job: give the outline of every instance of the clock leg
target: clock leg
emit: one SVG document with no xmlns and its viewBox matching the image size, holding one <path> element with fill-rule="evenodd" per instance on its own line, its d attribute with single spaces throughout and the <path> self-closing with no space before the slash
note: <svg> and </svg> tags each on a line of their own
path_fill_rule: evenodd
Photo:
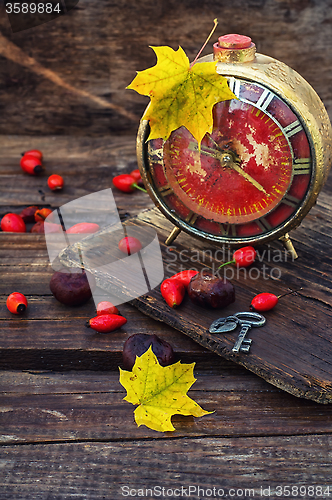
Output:
<svg viewBox="0 0 332 500">
<path fill-rule="evenodd" d="M 279 238 L 279 239 L 283 244 L 286 249 L 291 255 L 294 260 L 298 258 L 298 255 L 293 245 L 288 233 L 285 234 L 285 235 Z"/>
<path fill-rule="evenodd" d="M 181 231 L 181 229 L 177 227 L 175 227 L 171 232 L 165 241 L 165 243 L 167 246 L 171 245 L 171 244 L 176 238 L 180 233 Z"/>
</svg>

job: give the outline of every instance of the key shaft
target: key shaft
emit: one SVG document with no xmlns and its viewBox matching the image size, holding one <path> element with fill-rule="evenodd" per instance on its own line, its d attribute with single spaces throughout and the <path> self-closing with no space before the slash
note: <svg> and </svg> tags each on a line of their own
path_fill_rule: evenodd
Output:
<svg viewBox="0 0 332 500">
<path fill-rule="evenodd" d="M 250 341 L 250 342 L 246 342 L 246 344 L 250 344 L 244 349 L 242 349 L 242 345 L 245 340 L 246 335 L 249 330 L 251 327 L 251 325 L 247 324 L 246 325 L 242 325 L 242 327 L 237 339 L 231 351 L 237 353 L 241 350 L 245 351 L 243 352 L 248 352 L 250 348 L 251 341 L 251 339 L 246 339 L 246 341 Z"/>
</svg>

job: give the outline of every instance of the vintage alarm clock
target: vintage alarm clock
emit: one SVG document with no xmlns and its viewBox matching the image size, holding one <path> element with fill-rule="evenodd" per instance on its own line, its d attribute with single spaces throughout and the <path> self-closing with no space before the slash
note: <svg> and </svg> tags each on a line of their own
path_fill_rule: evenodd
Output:
<svg viewBox="0 0 332 500">
<path fill-rule="evenodd" d="M 200 59 L 200 62 L 216 60 L 216 72 L 227 78 L 229 86 L 237 98 L 215 104 L 213 111 L 213 130 L 211 134 L 206 134 L 199 150 L 197 142 L 186 128 L 182 127 L 172 132 L 168 140 L 156 139 L 148 141 L 149 125 L 146 120 L 141 120 L 137 140 L 138 164 L 145 185 L 152 199 L 164 215 L 176 226 L 166 240 L 166 244 L 171 244 L 182 229 L 193 236 L 217 243 L 237 246 L 264 243 L 279 238 L 296 259 L 296 252 L 287 233 L 298 226 L 315 202 L 330 169 L 332 152 L 331 125 L 326 111 L 320 99 L 312 88 L 300 75 L 283 63 L 268 56 L 256 53 L 255 46 L 249 37 L 238 35 L 224 35 L 213 46 L 214 54 Z"/>
</svg>

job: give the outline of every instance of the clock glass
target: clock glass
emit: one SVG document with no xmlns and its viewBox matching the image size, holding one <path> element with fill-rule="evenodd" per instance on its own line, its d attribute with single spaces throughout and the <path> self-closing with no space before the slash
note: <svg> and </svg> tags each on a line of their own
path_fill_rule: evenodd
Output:
<svg viewBox="0 0 332 500">
<path fill-rule="evenodd" d="M 302 204 L 310 186 L 312 175 L 312 164 L 310 144 L 300 119 L 282 98 L 262 85 L 241 79 L 229 78 L 229 86 L 238 99 L 218 103 L 213 110 L 213 129 L 211 134 L 206 134 L 199 149 L 197 142 L 184 126 L 173 132 L 168 140 L 156 139 L 148 142 L 148 165 L 151 188 L 161 208 L 175 224 L 178 220 L 190 233 L 204 233 L 204 237 L 222 241 L 236 239 L 252 239 L 274 231 L 290 220 Z"/>
</svg>

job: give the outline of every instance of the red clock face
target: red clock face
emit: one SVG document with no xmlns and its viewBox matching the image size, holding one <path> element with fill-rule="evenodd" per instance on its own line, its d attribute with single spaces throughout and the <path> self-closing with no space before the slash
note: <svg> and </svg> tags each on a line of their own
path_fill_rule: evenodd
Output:
<svg viewBox="0 0 332 500">
<path fill-rule="evenodd" d="M 172 133 L 166 143 L 160 139 L 150 141 L 148 148 L 150 177 L 157 196 L 171 218 L 179 219 L 190 228 L 222 238 L 250 238 L 273 231 L 294 215 L 304 199 L 310 184 L 312 166 L 309 142 L 302 124 L 292 110 L 276 95 L 261 85 L 232 78 L 229 85 L 238 99 L 219 103 L 213 108 L 214 123 L 212 133 L 205 136 L 200 149 L 190 133 L 183 127 Z"/>
</svg>

